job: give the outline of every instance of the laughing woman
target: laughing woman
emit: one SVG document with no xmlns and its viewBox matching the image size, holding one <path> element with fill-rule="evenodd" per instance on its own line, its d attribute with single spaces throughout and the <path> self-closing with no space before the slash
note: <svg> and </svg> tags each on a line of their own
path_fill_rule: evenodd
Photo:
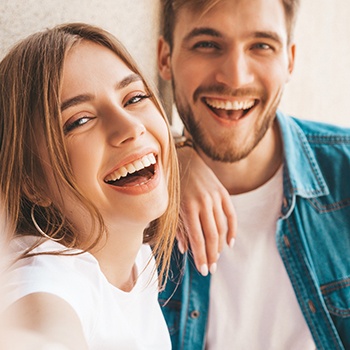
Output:
<svg viewBox="0 0 350 350">
<path fill-rule="evenodd" d="M 109 32 L 84 24 L 66 24 L 32 35 L 15 46 L 0 63 L 0 185 L 11 223 L 16 226 L 16 236 L 11 244 L 11 250 L 16 260 L 11 273 L 7 294 L 10 312 L 15 312 L 21 328 L 39 332 L 48 340 L 71 349 L 170 349 L 170 338 L 157 301 L 160 282 L 165 280 L 177 223 L 178 205 L 178 177 L 175 153 L 165 116 L 152 90 L 123 46 Z"/>
</svg>

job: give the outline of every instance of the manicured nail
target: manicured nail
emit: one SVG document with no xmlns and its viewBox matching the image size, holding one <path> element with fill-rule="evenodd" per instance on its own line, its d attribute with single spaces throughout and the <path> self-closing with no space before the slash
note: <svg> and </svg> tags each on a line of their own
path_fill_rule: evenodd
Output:
<svg viewBox="0 0 350 350">
<path fill-rule="evenodd" d="M 213 274 L 216 272 L 217 268 L 217 264 L 215 263 L 213 263 L 210 267 L 210 273 Z"/>
<path fill-rule="evenodd" d="M 181 241 L 178 241 L 177 245 L 178 243 L 178 248 L 181 254 L 184 254 L 184 247 Z"/>
<path fill-rule="evenodd" d="M 235 243 L 235 239 L 233 238 L 232 237 L 229 243 L 229 247 L 232 248 L 233 248 Z"/>
<path fill-rule="evenodd" d="M 217 259 L 218 261 L 220 257 L 220 253 L 218 253 L 217 255 Z"/>
<path fill-rule="evenodd" d="M 208 274 L 208 268 L 207 264 L 203 264 L 200 268 L 200 272 L 203 276 L 207 276 Z"/>
</svg>

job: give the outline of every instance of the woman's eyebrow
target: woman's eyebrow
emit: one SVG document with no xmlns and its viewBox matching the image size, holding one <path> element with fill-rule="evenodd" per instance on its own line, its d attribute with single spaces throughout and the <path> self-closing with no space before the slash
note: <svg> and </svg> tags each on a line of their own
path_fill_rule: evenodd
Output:
<svg viewBox="0 0 350 350">
<path fill-rule="evenodd" d="M 73 106 L 86 102 L 91 101 L 94 97 L 90 94 L 82 94 L 73 97 L 62 102 L 61 107 L 61 112 Z M 119 90 L 124 88 L 131 84 L 131 83 L 139 81 L 143 81 L 140 75 L 133 73 L 120 80 L 122 81 L 117 82 L 115 86 L 116 90 Z"/>
<path fill-rule="evenodd" d="M 89 94 L 84 94 L 76 96 L 75 96 L 62 102 L 61 107 L 61 112 L 73 106 L 89 101 L 93 99 L 93 96 Z"/>
<path fill-rule="evenodd" d="M 116 85 L 116 89 L 119 90 L 123 88 L 124 88 L 130 84 L 134 82 L 141 81 L 143 81 L 142 80 L 141 76 L 135 73 L 133 73 L 127 76 L 119 82 Z"/>
</svg>

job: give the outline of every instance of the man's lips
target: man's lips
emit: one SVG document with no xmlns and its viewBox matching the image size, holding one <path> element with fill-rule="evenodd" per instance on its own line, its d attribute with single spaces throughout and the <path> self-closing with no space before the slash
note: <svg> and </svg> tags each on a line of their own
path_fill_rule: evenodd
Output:
<svg viewBox="0 0 350 350">
<path fill-rule="evenodd" d="M 121 187 L 126 186 L 132 186 L 141 185 L 145 183 L 154 176 L 155 172 L 155 166 L 157 162 L 156 157 L 153 153 L 149 153 L 141 158 L 127 164 L 114 171 L 110 174 L 105 177 L 104 182 L 110 185 Z"/>
<path fill-rule="evenodd" d="M 205 104 L 221 119 L 234 120 L 238 120 L 246 115 L 258 102 L 257 100 L 253 99 L 240 100 L 240 101 L 235 100 L 231 100 L 212 98 L 207 97 L 202 99 Z"/>
</svg>

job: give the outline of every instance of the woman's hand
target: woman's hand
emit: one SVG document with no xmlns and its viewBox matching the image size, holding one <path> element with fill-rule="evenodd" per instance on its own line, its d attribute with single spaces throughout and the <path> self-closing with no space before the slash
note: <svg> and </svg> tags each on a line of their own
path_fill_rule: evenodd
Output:
<svg viewBox="0 0 350 350">
<path fill-rule="evenodd" d="M 234 239 L 237 225 L 235 211 L 229 194 L 213 172 L 203 161 L 193 148 L 187 146 L 178 149 L 178 155 L 180 167 L 181 185 L 181 213 L 184 224 L 184 232 L 178 232 L 178 244 L 181 252 L 186 252 L 189 242 L 194 259 L 197 268 L 202 275 L 216 272 L 216 263 L 225 242 L 232 247 L 234 243 Z"/>
</svg>

